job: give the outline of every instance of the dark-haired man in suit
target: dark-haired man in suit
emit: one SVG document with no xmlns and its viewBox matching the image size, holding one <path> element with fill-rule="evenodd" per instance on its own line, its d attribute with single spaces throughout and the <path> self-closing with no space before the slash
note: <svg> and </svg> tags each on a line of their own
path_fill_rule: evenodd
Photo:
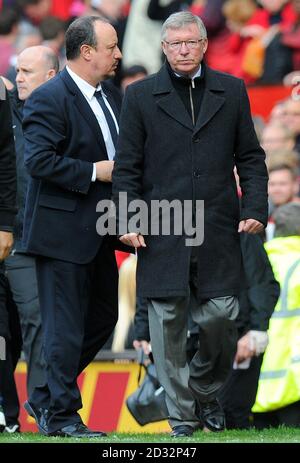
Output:
<svg viewBox="0 0 300 463">
<path fill-rule="evenodd" d="M 27 101 L 24 110 L 25 164 L 31 177 L 27 197 L 23 238 L 26 250 L 36 256 L 38 282 L 47 370 L 47 383 L 37 387 L 24 407 L 35 419 L 42 434 L 77 437 L 99 437 L 106 433 L 90 431 L 82 422 L 78 412 L 82 405 L 80 393 L 77 384 L 77 376 L 91 361 L 113 331 L 117 318 L 117 269 L 112 242 L 108 237 L 99 236 L 96 231 L 96 206 L 99 200 L 109 198 L 111 194 L 111 176 L 118 126 L 118 114 L 121 102 L 118 92 L 103 80 L 114 76 L 121 54 L 115 29 L 101 17 L 87 16 L 78 19 L 71 24 L 66 33 L 67 66 L 59 75 L 35 91 Z"/>
</svg>

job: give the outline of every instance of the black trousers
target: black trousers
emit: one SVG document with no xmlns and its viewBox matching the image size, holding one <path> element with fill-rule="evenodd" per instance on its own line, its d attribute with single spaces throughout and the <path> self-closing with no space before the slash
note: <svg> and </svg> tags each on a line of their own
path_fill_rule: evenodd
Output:
<svg viewBox="0 0 300 463">
<path fill-rule="evenodd" d="M 225 383 L 218 396 L 225 413 L 227 429 L 246 429 L 253 426 L 251 410 L 255 402 L 261 366 L 263 358 L 263 354 L 258 357 L 252 357 L 249 369 L 232 369 Z"/>
<path fill-rule="evenodd" d="M 46 383 L 36 388 L 30 398 L 30 402 L 37 407 L 47 408 L 49 412 L 48 431 L 53 432 L 65 426 L 81 421 L 78 411 L 82 406 L 80 393 L 77 383 L 77 378 L 84 368 L 90 363 L 109 337 L 113 330 L 117 321 L 118 307 L 118 273 L 114 253 L 106 240 L 92 263 L 82 265 L 66 262 L 44 257 L 36 257 L 37 275 L 42 322 L 44 350 L 46 365 Z"/>
<path fill-rule="evenodd" d="M 258 429 L 273 427 L 277 427 L 283 425 L 289 427 L 300 427 L 300 400 L 287 406 L 270 412 L 262 413 L 253 413 L 253 425 Z"/>
</svg>

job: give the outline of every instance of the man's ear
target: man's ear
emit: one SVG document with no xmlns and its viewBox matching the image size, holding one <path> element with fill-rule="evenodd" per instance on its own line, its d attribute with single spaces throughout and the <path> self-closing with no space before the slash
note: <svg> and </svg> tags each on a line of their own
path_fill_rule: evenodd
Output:
<svg viewBox="0 0 300 463">
<path fill-rule="evenodd" d="M 161 47 L 164 54 L 165 56 L 166 54 L 166 44 L 162 41 L 161 43 Z"/>
<path fill-rule="evenodd" d="M 80 53 L 83 58 L 88 61 L 90 61 L 92 57 L 92 50 L 93 50 L 91 46 L 84 44 L 80 47 Z"/>
<path fill-rule="evenodd" d="M 56 75 L 56 71 L 54 69 L 50 69 L 47 73 L 46 76 L 46 80 L 50 80 L 52 78 Z"/>
</svg>

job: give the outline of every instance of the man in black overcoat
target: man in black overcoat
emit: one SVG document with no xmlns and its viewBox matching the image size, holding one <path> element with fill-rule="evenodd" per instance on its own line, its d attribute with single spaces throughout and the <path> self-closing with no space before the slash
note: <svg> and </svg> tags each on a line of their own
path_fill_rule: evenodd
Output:
<svg viewBox="0 0 300 463">
<path fill-rule="evenodd" d="M 247 93 L 243 81 L 232 76 L 214 71 L 205 65 L 203 58 L 208 45 L 206 30 L 201 20 L 187 11 L 171 15 L 165 22 L 162 29 L 162 48 L 167 60 L 158 73 L 130 86 L 127 90 L 121 115 L 119 142 L 113 176 L 113 192 L 116 203 L 120 198 L 120 193 L 127 193 L 127 202 L 139 199 L 152 206 L 156 200 L 178 201 L 185 213 L 185 208 L 192 210 L 190 223 L 194 226 L 192 240 L 186 239 L 191 230 L 182 227 L 182 233 L 178 233 L 178 214 L 174 213 L 171 219 L 170 233 L 155 233 L 134 219 L 134 212 L 128 212 L 128 230 L 119 230 L 121 242 L 138 248 L 137 295 L 148 299 L 148 306 L 151 342 L 159 379 L 165 389 L 172 435 L 176 437 L 191 435 L 199 425 L 199 421 L 214 432 L 225 428 L 224 416 L 216 397 L 231 367 L 236 346 L 235 319 L 238 313 L 237 298 L 241 265 L 239 232 L 256 233 L 261 231 L 267 220 L 267 172 L 264 161 L 265 155 L 258 142 L 252 122 Z M 192 315 L 200 330 L 200 348 L 188 367 L 186 356 L 187 321 L 188 307 L 192 307 Z M 240 209 L 233 169 L 237 167 L 243 194 Z M 204 221 L 200 222 L 202 201 L 204 201 Z M 149 224 L 156 220 L 149 207 Z M 204 241 L 198 240 L 203 223 Z M 157 215 L 163 219 L 163 210 Z M 119 210 L 119 218 L 125 215 Z M 120 218 L 120 227 L 124 225 Z"/>
</svg>

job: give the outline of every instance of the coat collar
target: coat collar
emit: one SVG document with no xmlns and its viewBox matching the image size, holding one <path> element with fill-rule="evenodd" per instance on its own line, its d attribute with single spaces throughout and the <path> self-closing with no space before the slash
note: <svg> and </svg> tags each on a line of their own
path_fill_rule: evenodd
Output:
<svg viewBox="0 0 300 463">
<path fill-rule="evenodd" d="M 224 88 L 219 80 L 216 72 L 205 66 L 205 87 L 203 99 L 197 121 L 195 127 L 193 125 L 190 117 L 185 108 L 183 103 L 174 88 L 166 64 L 165 64 L 156 75 L 154 87 L 153 91 L 153 95 L 157 96 L 157 103 L 160 108 L 183 125 L 191 130 L 195 133 L 199 131 L 202 127 L 208 123 L 220 109 L 223 105 L 226 99 L 222 95 Z"/>
</svg>

